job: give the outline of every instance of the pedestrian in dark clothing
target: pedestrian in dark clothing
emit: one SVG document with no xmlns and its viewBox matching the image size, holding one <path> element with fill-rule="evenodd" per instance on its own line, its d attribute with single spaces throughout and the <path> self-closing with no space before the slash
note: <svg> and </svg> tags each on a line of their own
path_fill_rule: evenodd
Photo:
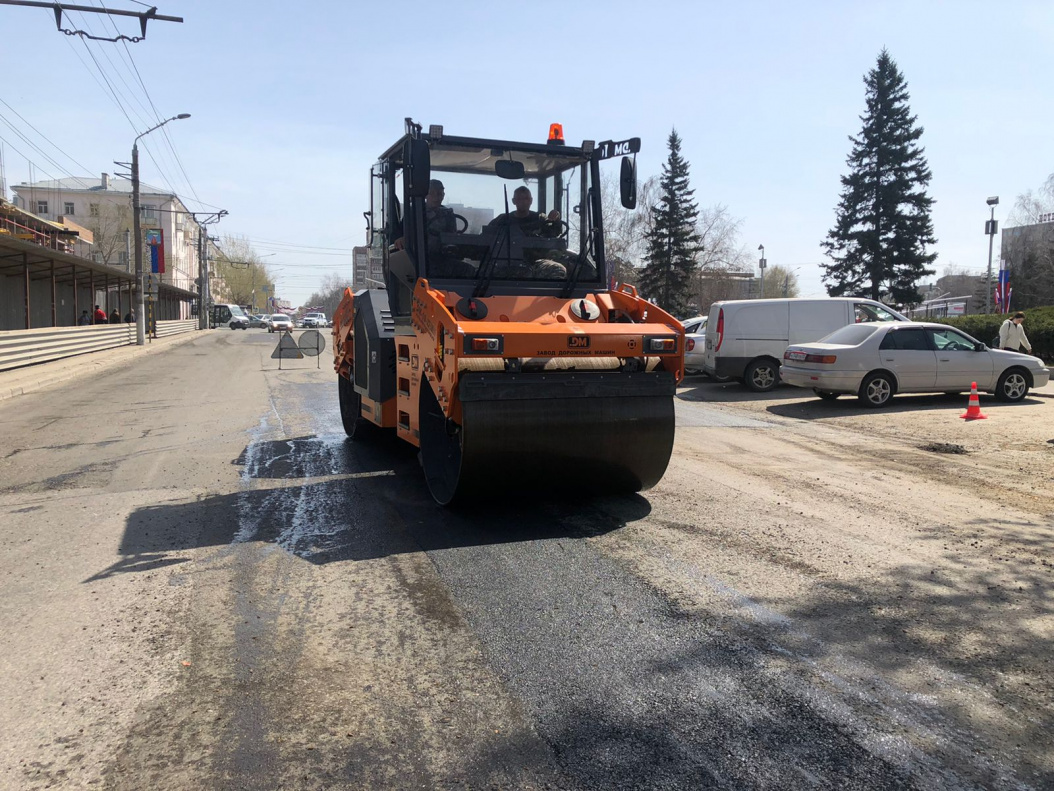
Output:
<svg viewBox="0 0 1054 791">
<path fill-rule="evenodd" d="M 119 324 L 121 321 L 120 315 L 116 308 L 111 311 L 109 318 L 109 324 Z"/>
<path fill-rule="evenodd" d="M 125 315 L 124 322 L 130 324 L 135 322 L 135 317 L 134 312 L 130 311 Z"/>
<path fill-rule="evenodd" d="M 78 319 L 77 325 L 81 326 L 86 326 L 92 324 L 92 317 L 86 309 L 82 311 L 81 315 Z"/>
</svg>

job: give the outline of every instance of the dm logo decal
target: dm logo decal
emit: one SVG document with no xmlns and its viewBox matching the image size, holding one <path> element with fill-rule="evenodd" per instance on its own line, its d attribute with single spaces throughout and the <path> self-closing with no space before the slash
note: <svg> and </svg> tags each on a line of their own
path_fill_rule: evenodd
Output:
<svg viewBox="0 0 1054 791">
<path fill-rule="evenodd" d="M 567 338 L 569 348 L 578 349 L 590 348 L 590 337 L 583 335 L 572 335 Z"/>
</svg>

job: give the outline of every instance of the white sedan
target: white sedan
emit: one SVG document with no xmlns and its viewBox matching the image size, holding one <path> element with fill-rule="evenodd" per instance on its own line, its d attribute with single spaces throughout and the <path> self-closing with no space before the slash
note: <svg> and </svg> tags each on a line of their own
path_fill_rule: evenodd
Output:
<svg viewBox="0 0 1054 791">
<path fill-rule="evenodd" d="M 685 373 L 701 373 L 703 369 L 703 360 L 705 349 L 705 342 L 706 326 L 708 317 L 700 316 L 682 322 L 686 334 L 685 349 Z"/>
<path fill-rule="evenodd" d="M 882 407 L 897 393 L 916 392 L 958 393 L 969 390 L 975 381 L 979 390 L 993 393 L 1002 401 L 1015 402 L 1024 399 L 1030 388 L 1046 386 L 1050 373 L 1040 359 L 1026 354 L 993 349 L 955 328 L 942 324 L 911 322 L 863 323 L 845 326 L 815 343 L 791 345 L 786 349 L 780 377 L 786 384 L 813 389 L 820 398 L 833 400 L 842 394 L 855 394 L 865 406 Z"/>
</svg>

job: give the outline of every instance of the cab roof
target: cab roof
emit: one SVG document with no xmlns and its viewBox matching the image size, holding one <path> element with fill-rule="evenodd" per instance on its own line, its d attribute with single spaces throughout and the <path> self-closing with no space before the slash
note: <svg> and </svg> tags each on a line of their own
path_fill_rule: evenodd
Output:
<svg viewBox="0 0 1054 791">
<path fill-rule="evenodd" d="M 591 157 L 579 147 L 569 146 L 552 146 L 545 143 L 531 143 L 464 137 L 446 136 L 434 141 L 422 135 L 429 143 L 431 170 L 443 172 L 494 174 L 496 161 L 504 159 L 523 163 L 526 177 L 541 177 L 589 163 Z M 405 166 L 404 156 L 405 144 L 410 137 L 406 134 L 380 156 L 382 160 L 387 160 L 395 167 Z"/>
</svg>

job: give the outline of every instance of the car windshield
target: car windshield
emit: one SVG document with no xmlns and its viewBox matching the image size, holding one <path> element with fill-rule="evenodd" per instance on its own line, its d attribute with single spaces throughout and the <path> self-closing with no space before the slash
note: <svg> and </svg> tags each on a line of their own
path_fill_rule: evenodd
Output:
<svg viewBox="0 0 1054 791">
<path fill-rule="evenodd" d="M 236 305 L 231 305 L 230 309 L 232 316 L 237 317 L 247 317 L 247 315 L 241 307 Z"/>
<path fill-rule="evenodd" d="M 856 346 L 862 343 L 870 337 L 879 327 L 860 324 L 846 325 L 823 338 L 819 342 L 823 343 L 850 346 Z"/>
<path fill-rule="evenodd" d="M 473 152 L 432 151 L 431 178 L 442 183 L 426 201 L 427 272 L 434 278 L 465 279 L 566 281 L 572 272 L 577 282 L 596 282 L 599 276 L 588 249 L 583 257 L 580 252 L 589 245 L 592 218 L 586 200 L 590 169 L 581 156 L 565 155 L 554 149 L 543 154 L 491 149 Z M 499 177 L 491 160 L 507 165 L 524 165 L 523 176 L 509 179 Z M 470 152 L 487 160 L 482 163 L 463 161 Z"/>
<path fill-rule="evenodd" d="M 279 314 L 275 314 L 271 317 L 273 321 L 289 321 L 289 317 L 285 315 Z"/>
</svg>

